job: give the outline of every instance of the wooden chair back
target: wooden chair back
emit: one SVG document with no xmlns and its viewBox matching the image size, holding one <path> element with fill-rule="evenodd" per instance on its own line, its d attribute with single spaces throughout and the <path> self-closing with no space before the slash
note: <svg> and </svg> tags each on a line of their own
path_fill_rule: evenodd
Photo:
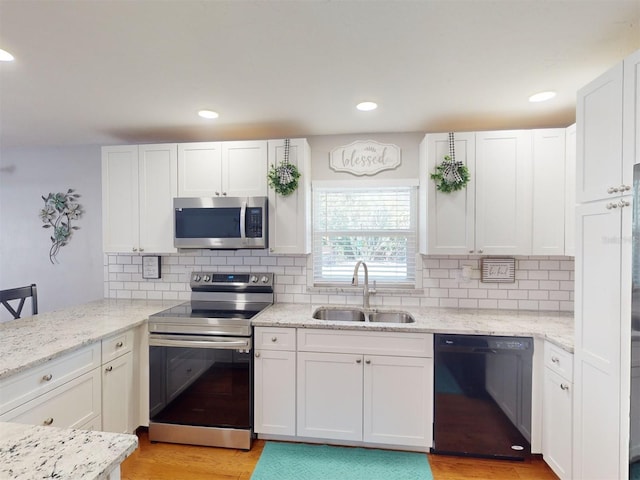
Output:
<svg viewBox="0 0 640 480">
<path fill-rule="evenodd" d="M 38 313 L 37 300 L 37 291 L 36 284 L 31 284 L 30 286 L 8 289 L 4 290 L 0 290 L 0 302 L 12 315 L 16 319 L 20 318 L 26 299 L 31 298 L 32 310 L 32 314 L 35 315 Z M 17 307 L 11 305 L 9 301 L 17 300 L 18 302 Z"/>
</svg>

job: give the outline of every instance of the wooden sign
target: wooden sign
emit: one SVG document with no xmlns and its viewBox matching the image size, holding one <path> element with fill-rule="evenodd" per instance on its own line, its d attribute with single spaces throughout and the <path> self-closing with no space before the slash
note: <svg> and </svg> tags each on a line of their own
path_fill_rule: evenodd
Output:
<svg viewBox="0 0 640 480">
<path fill-rule="evenodd" d="M 382 171 L 394 169 L 401 165 L 401 154 L 400 149 L 397 145 L 391 144 L 383 144 L 369 140 L 367 141 L 356 141 L 344 146 L 334 148 L 330 153 L 330 168 L 336 171 L 349 173 L 360 176 L 365 175 L 374 175 Z"/>
</svg>

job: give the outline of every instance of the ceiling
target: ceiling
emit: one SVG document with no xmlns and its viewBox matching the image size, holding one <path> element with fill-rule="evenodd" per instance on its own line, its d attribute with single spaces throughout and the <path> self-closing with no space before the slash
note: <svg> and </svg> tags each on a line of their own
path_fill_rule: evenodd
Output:
<svg viewBox="0 0 640 480">
<path fill-rule="evenodd" d="M 0 147 L 49 146 L 275 138 L 353 133 L 454 131 L 565 126 L 574 122 L 576 90 L 640 47 L 640 0 L 504 0 L 326 1 L 56 0 L 0 0 L 0 47 L 14 54 L 16 61 L 0 64 Z M 549 103 L 529 104 L 527 96 L 548 89 L 559 92 Z M 355 110 L 356 102 L 373 99 L 380 107 L 371 113 Z M 202 120 L 195 113 L 204 107 L 221 113 L 217 120 Z"/>
</svg>

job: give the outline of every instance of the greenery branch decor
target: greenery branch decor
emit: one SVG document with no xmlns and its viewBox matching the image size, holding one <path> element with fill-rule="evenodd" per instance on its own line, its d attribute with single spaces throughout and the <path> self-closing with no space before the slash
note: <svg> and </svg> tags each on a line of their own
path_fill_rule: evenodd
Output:
<svg viewBox="0 0 640 480">
<path fill-rule="evenodd" d="M 279 194 L 283 196 L 287 196 L 293 193 L 298 188 L 298 180 L 301 175 L 295 165 L 289 163 L 290 139 L 285 139 L 284 161 L 278 166 L 271 164 L 268 174 L 268 185 L 272 188 Z"/>
<path fill-rule="evenodd" d="M 51 263 L 57 263 L 57 255 L 61 247 L 67 245 L 71 237 L 73 231 L 80 228 L 76 226 L 72 226 L 72 220 L 76 220 L 80 218 L 84 212 L 77 200 L 81 195 L 74 193 L 74 189 L 68 189 L 66 193 L 50 193 L 46 196 L 41 197 L 45 204 L 39 215 L 44 224 L 42 228 L 53 228 L 53 233 L 50 238 L 52 243 L 49 253 Z"/>
</svg>

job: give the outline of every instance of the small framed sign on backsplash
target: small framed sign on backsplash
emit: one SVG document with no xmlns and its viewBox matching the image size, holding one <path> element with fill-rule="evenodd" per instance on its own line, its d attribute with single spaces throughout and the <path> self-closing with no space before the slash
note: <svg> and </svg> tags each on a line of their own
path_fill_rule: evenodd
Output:
<svg viewBox="0 0 640 480">
<path fill-rule="evenodd" d="M 515 283 L 515 258 L 485 258 L 481 260 L 481 281 L 484 283 Z"/>
<path fill-rule="evenodd" d="M 142 256 L 142 277 L 145 279 L 161 279 L 161 256 Z"/>
</svg>

